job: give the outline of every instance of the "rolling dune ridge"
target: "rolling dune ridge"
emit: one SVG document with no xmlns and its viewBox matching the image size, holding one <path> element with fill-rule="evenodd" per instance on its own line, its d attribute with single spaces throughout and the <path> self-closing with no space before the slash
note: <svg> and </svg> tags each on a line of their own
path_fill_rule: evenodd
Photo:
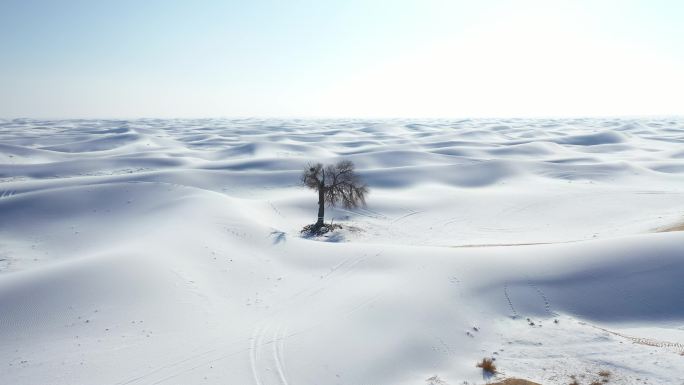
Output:
<svg viewBox="0 0 684 385">
<path fill-rule="evenodd" d="M 676 384 L 684 382 L 684 234 L 680 230 L 684 211 L 684 120 L 664 119 L 590 119 L 417 121 L 208 119 L 192 120 L 0 120 L 0 384 L 277 384 L 420 385 L 435 374 L 450 384 L 486 383 L 475 363 L 485 357 L 494 357 L 500 373 L 491 382 L 513 376 L 544 384 L 568 384 L 570 375 L 610 370 L 613 384 Z M 298 231 L 316 218 L 316 195 L 298 185 L 301 170 L 309 163 L 351 159 L 370 188 L 367 207 L 355 210 L 332 208 L 325 214 L 344 228 L 327 237 L 304 239 Z"/>
</svg>

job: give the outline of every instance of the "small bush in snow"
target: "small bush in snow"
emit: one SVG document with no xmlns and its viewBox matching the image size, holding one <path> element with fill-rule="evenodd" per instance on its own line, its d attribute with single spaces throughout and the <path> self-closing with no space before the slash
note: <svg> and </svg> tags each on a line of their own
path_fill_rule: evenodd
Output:
<svg viewBox="0 0 684 385">
<path fill-rule="evenodd" d="M 482 361 L 477 363 L 476 366 L 482 369 L 485 373 L 493 375 L 497 373 L 497 370 L 493 359 L 489 358 L 483 358 Z"/>
<path fill-rule="evenodd" d="M 446 381 L 442 380 L 439 376 L 436 375 L 431 377 L 426 380 L 427 385 L 448 385 Z"/>
</svg>

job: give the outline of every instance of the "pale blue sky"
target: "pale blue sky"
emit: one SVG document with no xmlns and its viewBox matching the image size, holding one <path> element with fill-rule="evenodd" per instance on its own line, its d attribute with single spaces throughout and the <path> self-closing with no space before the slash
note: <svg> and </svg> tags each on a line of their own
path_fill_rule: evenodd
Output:
<svg viewBox="0 0 684 385">
<path fill-rule="evenodd" d="M 139 117 L 297 116 L 302 117 L 412 117 L 684 115 L 684 1 L 672 0 L 575 0 L 523 0 L 307 1 L 72 1 L 0 0 L 0 117 L 66 118 L 71 117 L 130 118 Z"/>
</svg>

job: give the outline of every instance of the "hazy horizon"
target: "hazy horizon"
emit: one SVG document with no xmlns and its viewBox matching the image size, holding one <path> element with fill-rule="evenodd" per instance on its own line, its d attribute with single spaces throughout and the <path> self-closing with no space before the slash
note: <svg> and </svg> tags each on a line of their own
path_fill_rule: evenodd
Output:
<svg viewBox="0 0 684 385">
<path fill-rule="evenodd" d="M 288 116 L 270 116 L 266 115 L 242 116 L 172 116 L 160 117 L 156 116 L 108 117 L 77 117 L 59 116 L 55 117 L 13 116 L 0 116 L 0 120 L 69 121 L 74 120 L 113 121 L 120 120 L 124 121 L 149 120 L 253 120 L 314 121 L 343 121 L 347 120 L 354 121 L 423 121 L 483 121 L 546 120 L 579 120 L 584 119 L 607 120 L 635 120 L 680 119 L 684 118 L 684 114 L 666 114 L 660 115 L 654 114 L 652 115 L 567 115 L 546 116 L 542 115 L 536 116 L 471 116 L 436 117 L 388 116 L 300 116 L 296 115 Z"/>
<path fill-rule="evenodd" d="M 517 1 L 489 0 L 475 3 L 458 1 L 371 1 L 291 2 L 261 1 L 248 3 L 209 1 L 198 4 L 170 1 L 99 3 L 72 0 L 58 3 L 45 1 L 4 1 L 0 6 L 0 43 L 4 49 L 0 67 L 0 118 L 54 119 L 219 118 L 398 118 L 415 119 L 626 117 L 681 116 L 684 112 L 678 93 L 684 86 L 683 3 L 675 1 Z"/>
</svg>

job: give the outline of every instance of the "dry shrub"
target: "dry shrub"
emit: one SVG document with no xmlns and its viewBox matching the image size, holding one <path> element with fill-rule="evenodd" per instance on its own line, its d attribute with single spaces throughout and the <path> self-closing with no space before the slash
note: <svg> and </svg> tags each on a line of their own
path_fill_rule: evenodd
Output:
<svg viewBox="0 0 684 385">
<path fill-rule="evenodd" d="M 481 369 L 485 372 L 493 375 L 497 373 L 497 370 L 493 359 L 489 358 L 483 358 L 482 361 L 477 363 L 476 366 Z"/>
</svg>

